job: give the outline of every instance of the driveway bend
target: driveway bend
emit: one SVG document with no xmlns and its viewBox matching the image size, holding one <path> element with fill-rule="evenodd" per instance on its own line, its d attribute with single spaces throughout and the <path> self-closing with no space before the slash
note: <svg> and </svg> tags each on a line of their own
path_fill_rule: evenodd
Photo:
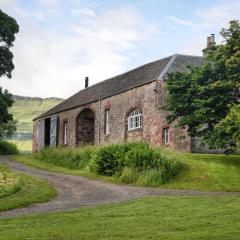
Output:
<svg viewBox="0 0 240 240">
<path fill-rule="evenodd" d="M 12 170 L 21 172 L 41 179 L 46 180 L 54 186 L 58 192 L 57 197 L 47 202 L 43 203 L 33 204 L 27 207 L 1 212 L 0 217 L 11 217 L 23 215 L 27 215 L 37 213 L 51 212 L 67 210 L 87 206 L 93 206 L 101 204 L 114 203 L 147 196 L 161 195 L 190 196 L 205 196 L 228 195 L 240 195 L 240 193 L 218 192 L 212 192 L 188 190 L 181 190 L 157 188 L 139 187 L 124 185 L 118 185 L 95 180 L 91 180 L 85 177 L 62 174 L 28 167 L 24 165 L 11 160 L 9 156 L 0 157 L 0 162 L 9 166 Z"/>
</svg>

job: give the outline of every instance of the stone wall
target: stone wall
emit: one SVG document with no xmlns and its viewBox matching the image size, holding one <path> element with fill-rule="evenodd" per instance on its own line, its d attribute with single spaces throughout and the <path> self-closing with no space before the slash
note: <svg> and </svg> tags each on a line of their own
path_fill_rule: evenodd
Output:
<svg viewBox="0 0 240 240">
<path fill-rule="evenodd" d="M 77 118 L 80 112 L 85 109 L 88 108 L 92 110 L 95 116 L 94 127 L 94 144 L 118 143 L 126 141 L 141 140 L 156 145 L 163 145 L 163 128 L 169 127 L 170 140 L 167 147 L 181 151 L 189 152 L 191 149 L 190 139 L 187 134 L 186 130 L 175 128 L 173 123 L 170 127 L 165 120 L 166 113 L 161 110 L 164 100 L 163 81 L 155 81 L 141 86 L 96 102 L 70 110 L 58 113 L 59 121 L 59 144 L 63 145 L 63 124 L 66 120 L 68 123 L 68 145 L 72 147 L 77 147 L 76 136 L 77 131 L 76 124 Z M 132 131 L 127 131 L 127 119 L 130 112 L 137 108 L 143 112 L 143 127 Z M 110 134 L 105 136 L 104 125 L 104 116 L 106 108 L 110 110 Z M 34 143 L 36 140 L 34 136 Z"/>
</svg>

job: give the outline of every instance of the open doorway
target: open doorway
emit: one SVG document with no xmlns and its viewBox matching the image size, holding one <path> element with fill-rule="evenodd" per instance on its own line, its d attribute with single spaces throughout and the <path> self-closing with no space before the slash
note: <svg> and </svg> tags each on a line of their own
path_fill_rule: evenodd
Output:
<svg viewBox="0 0 240 240">
<path fill-rule="evenodd" d="M 77 146 L 82 146 L 90 144 L 93 145 L 94 143 L 94 124 L 95 120 L 94 117 L 94 113 L 91 109 L 87 108 L 80 112 L 80 113 L 77 118 L 76 123 L 76 142 Z"/>
<path fill-rule="evenodd" d="M 45 124 L 44 131 L 44 146 L 46 147 L 50 146 L 50 126 L 51 122 L 50 118 L 46 118 L 44 121 L 44 126 Z"/>
</svg>

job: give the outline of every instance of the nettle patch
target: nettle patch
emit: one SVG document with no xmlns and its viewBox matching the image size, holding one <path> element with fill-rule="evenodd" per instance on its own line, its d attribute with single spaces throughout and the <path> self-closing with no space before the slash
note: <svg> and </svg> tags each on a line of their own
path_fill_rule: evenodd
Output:
<svg viewBox="0 0 240 240">
<path fill-rule="evenodd" d="M 123 182 L 145 186 L 157 186 L 169 182 L 169 180 L 180 172 L 182 168 L 182 164 L 174 158 L 173 154 L 167 153 L 159 148 L 154 148 L 145 143 L 137 142 L 132 143 L 114 144 L 99 147 L 89 146 L 77 149 L 63 148 L 45 148 L 33 156 L 38 160 L 71 169 L 83 169 L 99 175 L 115 177 Z"/>
</svg>

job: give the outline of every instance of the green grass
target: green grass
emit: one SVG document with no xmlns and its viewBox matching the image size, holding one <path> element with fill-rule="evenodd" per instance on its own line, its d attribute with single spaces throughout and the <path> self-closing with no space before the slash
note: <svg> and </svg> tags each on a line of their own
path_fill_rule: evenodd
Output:
<svg viewBox="0 0 240 240">
<path fill-rule="evenodd" d="M 29 239 L 68 240 L 86 240 L 84 239 L 109 240 L 135 239 L 142 240 L 148 239 L 181 240 L 191 239 L 198 240 L 203 240 L 207 239 L 216 240 L 235 240 L 240 239 L 240 197 L 151 197 L 119 204 L 115 204 L 81 209 L 62 213 L 51 213 L 11 219 L 0 219 L 0 240 Z"/>
<path fill-rule="evenodd" d="M 8 196 L 15 193 L 21 189 L 21 183 L 22 183 L 19 176 L 16 174 L 10 171 L 9 168 L 4 165 L 0 165 L 0 199 L 4 197 Z"/>
<path fill-rule="evenodd" d="M 17 126 L 17 132 L 24 133 L 32 133 L 32 119 L 49 109 L 55 105 L 56 105 L 62 101 L 62 99 L 56 98 L 49 98 L 43 99 L 39 98 L 19 97 L 15 96 L 17 97 L 14 97 L 15 102 L 11 108 L 10 107 L 10 112 L 14 115 L 14 119 L 18 121 Z"/>
<path fill-rule="evenodd" d="M 27 206 L 33 203 L 45 202 L 56 196 L 56 190 L 49 184 L 45 181 L 34 178 L 28 175 L 17 173 L 18 178 L 19 176 L 20 182 L 20 189 L 17 189 L 19 190 L 11 193 L 13 194 L 0 198 L 0 212 L 3 211 L 21 207 Z"/>
<path fill-rule="evenodd" d="M 22 155 L 14 156 L 13 159 L 18 162 L 34 168 L 36 168 L 49 171 L 61 173 L 78 176 L 89 177 L 87 178 L 98 180 L 120 184 L 122 184 L 121 180 L 113 177 L 104 176 L 96 174 L 91 172 L 87 169 L 74 170 L 66 168 L 52 164 L 44 162 L 34 159 L 32 154 L 28 154 L 26 155 Z"/>
<path fill-rule="evenodd" d="M 174 178 L 168 183 L 161 186 L 164 188 L 187 189 L 197 190 L 218 191 L 240 191 L 240 155 L 229 155 L 203 154 L 182 154 L 178 153 L 180 154 L 176 154 L 176 159 L 180 161 L 185 165 L 181 173 Z M 91 173 L 87 170 L 72 170 L 61 167 L 33 159 L 32 155 L 27 155 L 25 156 L 18 156 L 14 158 L 18 161 L 29 166 L 51 171 L 60 172 L 67 174 L 79 175 L 91 178 L 96 179 L 118 183 L 120 183 L 120 179 L 112 177 L 101 176 L 96 174 Z"/>
<path fill-rule="evenodd" d="M 31 153 L 32 151 L 32 140 L 8 140 L 8 142 L 10 142 L 16 145 L 18 149 L 21 153 Z"/>
</svg>

